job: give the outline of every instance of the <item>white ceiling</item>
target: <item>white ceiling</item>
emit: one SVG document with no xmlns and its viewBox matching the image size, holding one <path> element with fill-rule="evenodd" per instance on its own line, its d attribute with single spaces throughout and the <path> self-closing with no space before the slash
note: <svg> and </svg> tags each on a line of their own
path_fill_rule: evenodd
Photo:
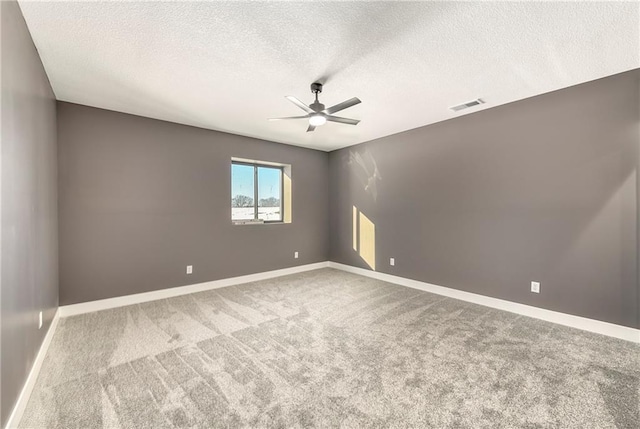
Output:
<svg viewBox="0 0 640 429">
<path fill-rule="evenodd" d="M 330 150 L 366 141 L 635 68 L 640 67 L 639 2 L 539 2 L 407 3 L 385 2 L 187 2 L 169 3 L 133 2 L 19 2 L 58 100 L 71 102 L 296 145 Z M 305 114 L 283 97 L 291 94 L 310 104 L 312 97 L 308 85 L 318 79 L 326 84 L 320 99 L 327 107 L 357 95 L 363 103 L 338 114 L 363 120 L 358 126 L 329 123 L 308 134 L 306 120 L 270 122 L 266 118 Z M 481 97 L 487 104 L 455 114 L 447 107 Z"/>
</svg>

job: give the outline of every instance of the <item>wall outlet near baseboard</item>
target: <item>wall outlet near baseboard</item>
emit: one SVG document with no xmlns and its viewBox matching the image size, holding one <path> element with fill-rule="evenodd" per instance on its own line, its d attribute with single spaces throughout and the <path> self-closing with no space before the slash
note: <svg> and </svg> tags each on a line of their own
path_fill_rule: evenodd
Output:
<svg viewBox="0 0 640 429">
<path fill-rule="evenodd" d="M 39 314 L 39 325 L 38 329 L 41 329 L 43 324 L 43 320 L 42 311 L 40 311 Z"/>
<path fill-rule="evenodd" d="M 294 258 L 297 259 L 298 259 L 299 255 L 299 252 L 297 251 L 295 252 L 294 253 Z"/>
<path fill-rule="evenodd" d="M 192 274 L 193 272 L 193 267 L 192 265 L 188 265 L 186 268 L 186 274 Z"/>
<path fill-rule="evenodd" d="M 390 258 L 389 262 L 390 266 L 395 266 L 395 258 Z"/>
<path fill-rule="evenodd" d="M 540 282 L 531 281 L 531 292 L 534 293 L 540 293 Z"/>
</svg>

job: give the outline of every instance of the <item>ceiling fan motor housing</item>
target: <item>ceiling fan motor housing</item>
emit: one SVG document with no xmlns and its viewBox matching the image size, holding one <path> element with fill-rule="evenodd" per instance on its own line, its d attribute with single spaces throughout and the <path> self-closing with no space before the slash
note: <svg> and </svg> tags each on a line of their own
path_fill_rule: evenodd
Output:
<svg viewBox="0 0 640 429">
<path fill-rule="evenodd" d="M 315 112 L 320 112 L 324 110 L 325 109 L 325 105 L 317 101 L 315 102 L 310 104 L 309 107 Z"/>
</svg>

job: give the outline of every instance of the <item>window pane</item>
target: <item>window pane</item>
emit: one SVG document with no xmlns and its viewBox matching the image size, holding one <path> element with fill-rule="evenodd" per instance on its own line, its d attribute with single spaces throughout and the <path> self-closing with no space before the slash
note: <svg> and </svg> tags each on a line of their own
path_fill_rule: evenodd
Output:
<svg viewBox="0 0 640 429">
<path fill-rule="evenodd" d="M 240 164 L 232 164 L 232 191 L 231 196 L 232 216 L 232 220 L 245 220 L 254 219 L 254 167 Z"/>
<path fill-rule="evenodd" d="M 281 192 L 282 188 L 281 181 L 282 170 L 280 168 L 258 167 L 258 218 L 264 220 L 282 220 L 281 199 Z"/>
</svg>

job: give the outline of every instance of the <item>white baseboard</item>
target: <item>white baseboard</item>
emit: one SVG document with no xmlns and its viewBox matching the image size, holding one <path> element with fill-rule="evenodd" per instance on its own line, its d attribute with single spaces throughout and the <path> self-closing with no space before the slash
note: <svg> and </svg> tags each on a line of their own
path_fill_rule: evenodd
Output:
<svg viewBox="0 0 640 429">
<path fill-rule="evenodd" d="M 333 262 L 329 262 L 328 266 L 332 268 L 420 290 L 493 308 L 510 312 L 570 327 L 609 336 L 636 343 L 640 343 L 640 330 L 605 322 L 558 312 L 481 295 L 440 286 L 392 275 Z"/>
<path fill-rule="evenodd" d="M 64 317 L 178 296 L 198 292 L 293 274 L 328 267 L 416 289 L 522 315 L 547 321 L 554 323 L 621 339 L 640 344 L 640 330 L 610 323 L 513 302 L 449 288 L 428 283 L 333 262 L 326 261 L 317 263 L 224 279 L 184 286 L 113 298 L 63 306 L 58 309 L 58 317 Z"/>
<path fill-rule="evenodd" d="M 112 298 L 68 305 L 59 307 L 59 313 L 60 317 L 65 317 L 124 306 L 168 298 L 198 292 L 268 279 L 328 267 L 327 261 L 282 269 L 259 273 L 189 285 Z"/>
<path fill-rule="evenodd" d="M 57 326 L 59 318 L 59 311 L 56 311 L 48 330 L 43 340 L 28 376 L 19 396 L 6 424 L 5 428 L 10 429 L 17 428 L 19 424 L 32 392 L 44 360 Z"/>
</svg>

